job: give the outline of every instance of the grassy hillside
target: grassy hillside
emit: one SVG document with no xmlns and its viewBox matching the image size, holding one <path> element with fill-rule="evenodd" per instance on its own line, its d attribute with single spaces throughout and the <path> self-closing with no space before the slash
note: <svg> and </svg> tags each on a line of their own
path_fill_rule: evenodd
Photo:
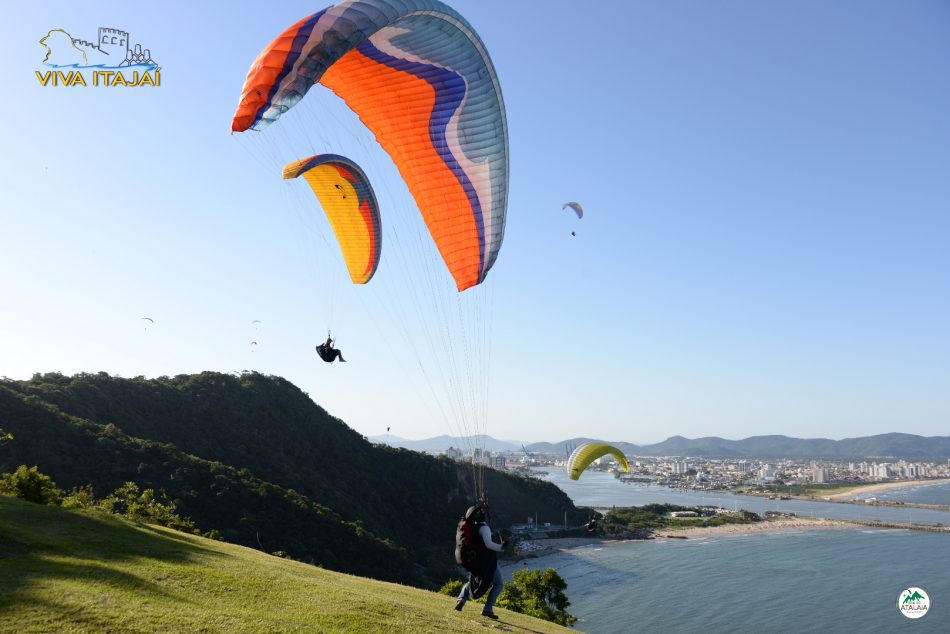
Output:
<svg viewBox="0 0 950 634">
<path fill-rule="evenodd" d="M 38 467 L 64 489 L 90 484 L 99 498 L 130 480 L 165 495 L 203 531 L 218 530 L 227 541 L 268 551 L 284 551 L 299 560 L 347 573 L 431 588 L 439 587 L 456 570 L 453 559 L 455 524 L 475 497 L 475 473 L 471 465 L 372 444 L 313 402 L 306 394 L 282 378 L 249 373 L 238 376 L 207 372 L 154 379 L 112 377 L 104 373 L 66 376 L 56 373 L 37 375 L 28 381 L 0 380 L 0 426 L 15 437 L 0 450 L 0 472 L 13 471 L 21 464 Z M 489 469 L 484 474 L 496 529 L 536 514 L 541 521 L 584 523 L 588 513 L 575 508 L 568 496 L 552 484 Z M 380 403 L 380 425 L 384 424 L 385 403 Z"/>
<path fill-rule="evenodd" d="M 0 495 L 0 632 L 229 632 L 486 632 L 486 628 L 514 632 L 565 632 L 566 628 L 499 609 L 500 620 L 496 623 L 479 616 L 477 607 L 470 605 L 462 614 L 453 611 L 454 599 L 433 592 L 342 574 L 279 558 L 239 546 L 200 538 L 155 526 L 135 525 L 113 516 L 42 506 Z"/>
</svg>

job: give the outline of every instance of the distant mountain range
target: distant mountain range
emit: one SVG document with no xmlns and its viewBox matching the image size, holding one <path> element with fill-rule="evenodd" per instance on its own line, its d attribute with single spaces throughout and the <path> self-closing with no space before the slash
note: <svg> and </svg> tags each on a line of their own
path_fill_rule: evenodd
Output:
<svg viewBox="0 0 950 634">
<path fill-rule="evenodd" d="M 889 433 L 865 437 L 838 440 L 824 439 L 802 439 L 779 435 L 755 436 L 740 440 L 732 440 L 716 437 L 690 439 L 680 436 L 673 436 L 660 443 L 641 446 L 625 442 L 579 437 L 555 443 L 541 442 L 522 445 L 529 453 L 567 456 L 574 447 L 590 441 L 610 442 L 630 456 L 668 456 L 722 458 L 802 458 L 947 460 L 950 456 L 950 436 L 926 437 L 902 433 Z M 457 447 L 471 446 L 474 441 L 444 436 L 416 441 L 407 440 L 388 435 L 370 438 L 374 442 L 420 451 L 443 452 L 450 446 Z M 485 447 L 490 451 L 521 451 L 522 443 L 515 441 L 503 441 L 485 437 Z"/>
<path fill-rule="evenodd" d="M 372 442 L 421 452 L 436 453 L 445 452 L 449 447 L 462 448 L 473 446 L 483 446 L 486 450 L 494 452 L 521 451 L 522 443 L 515 441 L 508 441 L 498 440 L 488 436 L 455 437 L 447 435 L 443 435 L 423 440 L 410 440 L 387 434 L 367 438 Z M 482 444 L 481 438 L 485 438 Z"/>
</svg>

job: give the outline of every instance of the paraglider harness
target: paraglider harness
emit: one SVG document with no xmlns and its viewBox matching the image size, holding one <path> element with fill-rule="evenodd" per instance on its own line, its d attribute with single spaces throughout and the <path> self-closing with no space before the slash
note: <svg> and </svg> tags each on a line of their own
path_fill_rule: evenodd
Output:
<svg viewBox="0 0 950 634">
<path fill-rule="evenodd" d="M 316 350 L 321 359 L 327 362 L 331 362 L 335 359 L 332 350 L 332 346 L 328 345 L 326 342 L 317 346 Z"/>
<path fill-rule="evenodd" d="M 589 511 L 589 521 L 582 526 L 586 529 L 588 533 L 593 533 L 597 531 L 598 525 L 597 519 L 594 516 L 594 512 L 592 508 Z"/>
<path fill-rule="evenodd" d="M 330 332 L 328 331 L 327 341 L 316 346 L 316 351 L 323 361 L 328 362 L 333 362 L 336 357 L 336 351 L 333 346 L 333 341 Z"/>
<path fill-rule="evenodd" d="M 486 522 L 486 506 L 480 503 L 469 508 L 465 515 L 461 518 L 457 526 L 455 556 L 457 564 L 463 567 L 471 573 L 476 574 L 482 569 L 481 562 L 485 557 L 481 553 L 488 550 L 479 532 L 480 527 Z"/>
</svg>

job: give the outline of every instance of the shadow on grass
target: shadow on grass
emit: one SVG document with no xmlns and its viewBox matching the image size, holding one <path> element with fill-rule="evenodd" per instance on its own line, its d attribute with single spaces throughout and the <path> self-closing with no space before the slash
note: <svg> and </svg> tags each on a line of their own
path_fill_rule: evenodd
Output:
<svg viewBox="0 0 950 634">
<path fill-rule="evenodd" d="M 70 510 L 44 506 L 5 496 L 0 496 L 0 608 L 24 601 L 35 603 L 38 598 L 31 593 L 31 588 L 48 580 L 61 579 L 84 582 L 126 591 L 189 602 L 188 595 L 173 595 L 157 584 L 127 571 L 132 567 L 150 560 L 166 563 L 185 562 L 199 558 L 223 557 L 222 553 L 197 545 L 185 536 L 143 525 L 136 526 L 102 512 Z"/>
<path fill-rule="evenodd" d="M 94 632 L 142 631 L 136 628 L 129 630 L 120 629 L 125 625 L 116 622 L 115 618 L 98 609 L 72 605 L 66 606 L 53 601 L 37 598 L 31 598 L 30 605 L 36 615 L 49 615 L 44 617 L 38 616 L 29 625 L 30 631 L 43 631 L 36 628 L 48 624 L 52 629 L 47 631 Z M 0 610 L 4 606 L 6 600 L 0 600 Z M 5 631 L 2 623 L 0 623 L 0 631 Z M 144 630 L 151 631 L 150 627 Z"/>
</svg>

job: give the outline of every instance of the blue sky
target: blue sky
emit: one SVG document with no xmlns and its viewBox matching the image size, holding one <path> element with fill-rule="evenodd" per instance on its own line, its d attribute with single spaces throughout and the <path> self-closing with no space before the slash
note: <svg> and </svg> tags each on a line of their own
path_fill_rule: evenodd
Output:
<svg viewBox="0 0 950 634">
<path fill-rule="evenodd" d="M 506 100 L 512 157 L 506 239 L 484 295 L 492 297 L 490 346 L 476 360 L 489 366 L 485 428 L 496 438 L 553 441 L 581 435 L 646 444 L 674 435 L 738 438 L 761 434 L 840 438 L 896 431 L 942 436 L 950 426 L 950 6 L 945 2 L 505 2 L 449 2 L 475 26 L 493 57 Z M 35 372 L 106 372 L 127 376 L 252 369 L 286 377 L 363 434 L 418 438 L 456 431 L 445 419 L 446 386 L 427 384 L 440 351 L 420 344 L 403 266 L 431 266 L 426 275 L 444 276 L 437 254 L 419 240 L 403 255 L 387 240 L 380 272 L 368 288 L 353 289 L 320 208 L 279 177 L 280 164 L 326 150 L 355 158 L 375 182 L 387 231 L 419 232 L 418 213 L 389 159 L 336 97 L 317 86 L 293 112 L 254 139 L 228 133 L 247 68 L 262 47 L 287 25 L 325 5 L 294 1 L 263 9 L 259 3 L 47 3 L 9 7 L 0 26 L 5 151 L 0 158 L 0 375 L 23 379 Z M 42 88 L 36 78 L 44 51 L 37 41 L 54 27 L 90 41 L 100 25 L 122 28 L 150 50 L 162 69 L 161 88 Z M 312 350 L 332 326 L 349 364 L 324 366 Z M 587 212 L 581 222 L 560 209 L 565 200 L 580 200 Z"/>
</svg>

